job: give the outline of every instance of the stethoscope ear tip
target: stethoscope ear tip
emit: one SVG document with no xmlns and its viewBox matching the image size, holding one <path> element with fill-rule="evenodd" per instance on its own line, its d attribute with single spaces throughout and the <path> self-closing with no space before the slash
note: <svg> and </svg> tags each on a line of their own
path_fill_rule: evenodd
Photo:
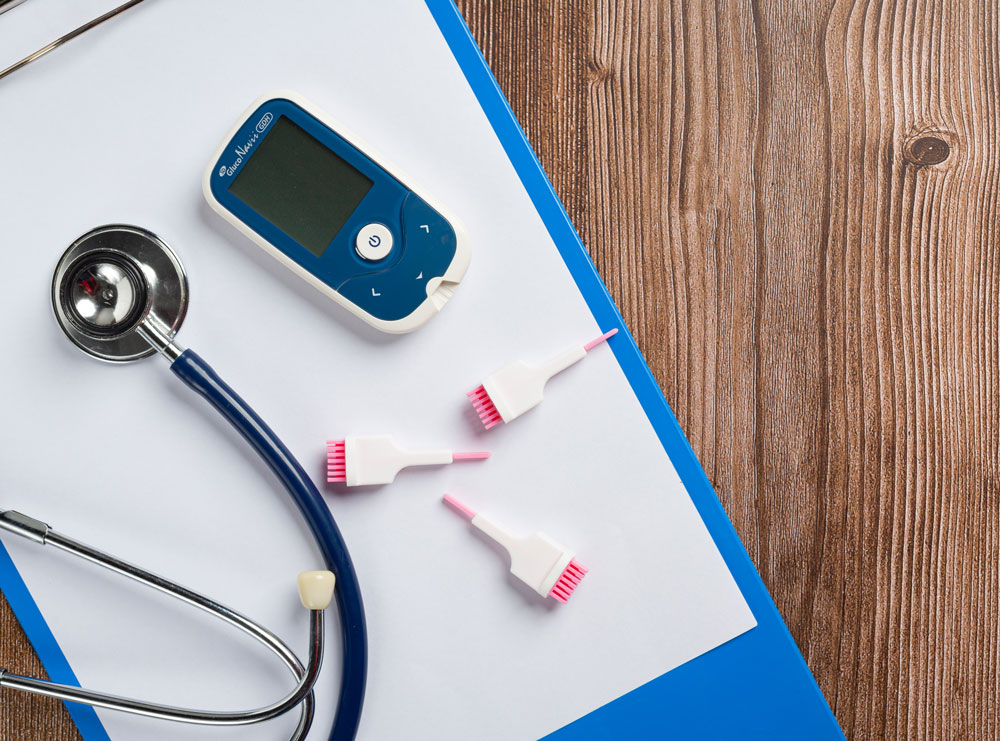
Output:
<svg viewBox="0 0 1000 741">
<path fill-rule="evenodd" d="M 305 608 L 311 610 L 324 610 L 328 608 L 333 599 L 336 582 L 336 576 L 331 571 L 305 571 L 298 575 L 298 588 L 301 601 Z"/>
</svg>

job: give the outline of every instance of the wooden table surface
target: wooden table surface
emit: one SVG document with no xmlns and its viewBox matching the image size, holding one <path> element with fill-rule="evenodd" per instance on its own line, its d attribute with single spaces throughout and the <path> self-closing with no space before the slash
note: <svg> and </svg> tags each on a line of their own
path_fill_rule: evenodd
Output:
<svg viewBox="0 0 1000 741">
<path fill-rule="evenodd" d="M 998 330 L 997 200 L 1000 195 L 1000 8 L 987 0 L 717 0 L 709 2 L 670 0 L 462 0 L 458 3 L 770 591 L 849 739 L 1000 739 L 1000 504 Z M 0 738 L 62 741 L 76 736 L 58 704 L 2 694 Z M 40 670 L 6 609 L 0 615 L 0 666 L 31 674 Z"/>
</svg>

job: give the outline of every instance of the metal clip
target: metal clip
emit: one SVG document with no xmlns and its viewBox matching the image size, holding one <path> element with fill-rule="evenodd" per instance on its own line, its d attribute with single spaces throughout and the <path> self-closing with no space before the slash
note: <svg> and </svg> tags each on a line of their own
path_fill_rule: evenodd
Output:
<svg viewBox="0 0 1000 741">
<path fill-rule="evenodd" d="M 0 71 L 0 80 L 8 76 L 97 26 L 144 1 L 145 0 L 129 0 L 129 1 L 103 15 L 88 22 L 7 68 Z M 20 4 L 23 0 L 0 0 L 0 14 Z"/>
<path fill-rule="evenodd" d="M 0 15 L 25 1 L 24 0 L 0 0 Z"/>
</svg>

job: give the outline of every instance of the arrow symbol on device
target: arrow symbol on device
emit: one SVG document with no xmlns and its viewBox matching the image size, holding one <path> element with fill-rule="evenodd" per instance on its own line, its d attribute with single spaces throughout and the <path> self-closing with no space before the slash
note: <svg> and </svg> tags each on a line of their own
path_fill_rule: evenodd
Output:
<svg viewBox="0 0 1000 741">
<path fill-rule="evenodd" d="M 423 272 L 421 271 L 416 278 L 416 280 L 419 280 L 423 278 Z"/>
<path fill-rule="evenodd" d="M 429 234 L 430 228 L 429 230 L 429 225 L 420 225 L 420 229 L 421 228 L 425 230 L 425 232 Z"/>
<path fill-rule="evenodd" d="M 373 297 L 377 297 L 382 295 L 382 294 L 375 291 L 375 288 L 372 288 L 372 293 Z"/>
</svg>

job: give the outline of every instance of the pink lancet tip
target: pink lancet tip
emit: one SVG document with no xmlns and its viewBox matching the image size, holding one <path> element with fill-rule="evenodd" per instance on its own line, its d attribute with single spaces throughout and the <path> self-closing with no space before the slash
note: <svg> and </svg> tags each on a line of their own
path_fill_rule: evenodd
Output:
<svg viewBox="0 0 1000 741">
<path fill-rule="evenodd" d="M 563 572 L 551 590 L 549 596 L 564 604 L 567 603 L 572 594 L 588 571 L 588 569 L 573 559 Z"/>
<path fill-rule="evenodd" d="M 503 420 L 501 415 L 494 404 L 484 386 L 481 385 L 466 395 L 474 407 L 484 426 L 487 430 L 493 427 Z"/>
<path fill-rule="evenodd" d="M 450 494 L 444 494 L 443 501 L 471 520 L 476 516 L 476 512 L 463 504 Z"/>
<path fill-rule="evenodd" d="M 327 442 L 328 460 L 328 477 L 327 481 L 330 483 L 345 483 L 347 479 L 346 476 L 346 455 L 345 440 L 331 440 Z"/>
<path fill-rule="evenodd" d="M 479 452 L 457 452 L 452 454 L 453 461 L 459 461 L 482 460 L 487 459 L 491 457 L 491 453 L 486 451 Z"/>
<path fill-rule="evenodd" d="M 596 339 L 585 345 L 584 350 L 588 352 L 599 345 L 605 342 L 618 333 L 618 329 L 614 328 Z"/>
</svg>

